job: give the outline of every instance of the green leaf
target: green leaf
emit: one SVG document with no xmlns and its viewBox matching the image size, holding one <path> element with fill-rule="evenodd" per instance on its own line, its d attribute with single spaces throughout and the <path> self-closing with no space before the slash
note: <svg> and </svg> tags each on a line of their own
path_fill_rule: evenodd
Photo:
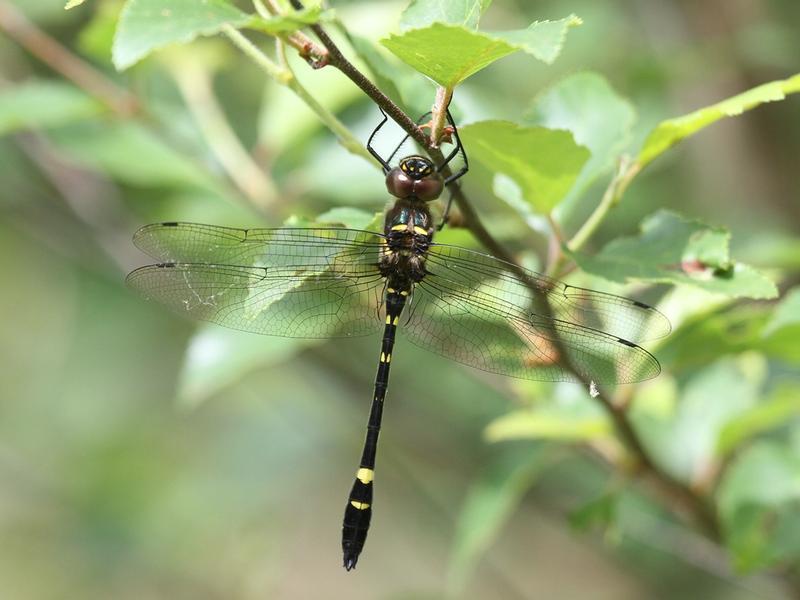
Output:
<svg viewBox="0 0 800 600">
<path fill-rule="evenodd" d="M 794 329 L 800 326 L 800 287 L 796 287 L 789 290 L 778 305 L 772 317 L 764 329 L 763 334 L 766 337 L 771 336 L 784 329 L 789 328 Z"/>
<path fill-rule="evenodd" d="M 565 205 L 573 202 L 600 176 L 612 170 L 615 160 L 629 143 L 636 114 L 630 102 L 616 93 L 603 76 L 589 71 L 569 76 L 539 95 L 526 115 L 526 121 L 552 129 L 565 129 L 571 131 L 576 142 L 590 150 L 591 156 L 584 166 L 578 178 L 564 201 Z"/>
<path fill-rule="evenodd" d="M 65 10 L 69 10 L 78 6 L 84 3 L 86 1 L 84 0 L 68 0 L 68 1 L 65 6 Z"/>
<path fill-rule="evenodd" d="M 701 368 L 722 356 L 736 354 L 755 349 L 760 349 L 761 332 L 768 316 L 768 305 L 741 304 L 733 306 L 716 307 L 712 310 L 699 311 L 689 320 L 685 322 L 660 345 L 658 355 L 662 363 L 670 364 L 670 371 L 686 371 Z M 706 297 L 707 293 L 696 291 Z M 689 288 L 679 288 L 684 291 Z"/>
<path fill-rule="evenodd" d="M 430 81 L 404 63 L 394 60 L 390 61 L 383 51 L 371 40 L 349 33 L 348 39 L 353 47 L 371 71 L 378 86 L 391 98 L 404 106 L 414 114 L 422 114 L 430 110 L 430 100 L 434 92 L 434 86 Z"/>
<path fill-rule="evenodd" d="M 733 554 L 736 567 L 743 571 L 775 564 L 783 560 L 796 559 L 800 553 L 797 538 L 796 506 L 800 498 L 800 456 L 778 443 L 765 441 L 755 444 L 743 452 L 728 470 L 720 486 L 718 497 L 721 516 L 726 533 L 726 542 Z"/>
<path fill-rule="evenodd" d="M 106 63 L 112 52 L 113 41 L 123 4 L 117 1 L 103 2 L 96 7 L 89 23 L 81 29 L 78 39 L 78 47 L 82 53 L 90 56 L 100 62 Z"/>
<path fill-rule="evenodd" d="M 659 349 L 659 358 L 670 366 L 673 371 L 695 369 L 727 354 L 738 354 L 750 350 L 756 350 L 772 358 L 793 363 L 800 363 L 800 346 L 796 341 L 800 336 L 800 287 L 789 291 L 779 304 L 730 304 L 729 300 L 723 306 L 692 310 L 692 317 L 663 342 Z"/>
<path fill-rule="evenodd" d="M 69 11 L 65 10 L 63 0 L 61 2 L 52 0 L 11 0 L 10 4 L 39 27 L 60 25 L 61 26 L 79 26 L 81 15 L 79 11 Z"/>
<path fill-rule="evenodd" d="M 555 21 L 538 21 L 533 23 L 526 29 L 506 31 L 485 32 L 485 34 L 506 42 L 518 49 L 530 55 L 547 64 L 552 64 L 559 55 L 563 47 L 568 29 L 582 24 L 582 20 L 573 14 L 568 17 Z"/>
<path fill-rule="evenodd" d="M 436 22 L 465 26 L 473 29 L 477 29 L 480 18 L 491 3 L 491 0 L 413 0 L 401 15 L 400 26 L 401 31 L 424 27 Z"/>
<path fill-rule="evenodd" d="M 178 383 L 177 401 L 185 407 L 195 407 L 226 388 L 237 383 L 247 374 L 257 369 L 281 363 L 315 342 L 302 339 L 258 336 L 247 333 L 211 325 L 203 325 L 192 338 L 188 347 Z"/>
<path fill-rule="evenodd" d="M 524 444 L 505 449 L 480 478 L 471 486 L 457 520 L 457 529 L 448 571 L 448 587 L 451 593 L 459 595 L 478 561 L 496 538 L 526 491 L 535 483 L 536 479 L 553 461 L 552 455 L 548 448 Z"/>
<path fill-rule="evenodd" d="M 104 111 L 103 106 L 72 85 L 57 81 L 34 80 L 0 90 L 0 136 L 26 129 L 41 129 L 55 127 L 96 116 Z"/>
<path fill-rule="evenodd" d="M 570 525 L 575 529 L 579 531 L 588 531 L 594 527 L 599 527 L 613 538 L 616 523 L 618 510 L 619 498 L 616 493 L 604 493 L 604 494 L 586 503 L 574 511 L 570 513 L 569 517 Z"/>
<path fill-rule="evenodd" d="M 291 11 L 284 15 L 276 15 L 266 19 L 256 16 L 246 25 L 248 28 L 265 32 L 271 34 L 288 33 L 302 28 L 309 25 L 321 22 L 329 22 L 333 21 L 335 14 L 333 10 L 323 10 L 321 5 L 310 5 L 299 11 Z"/>
<path fill-rule="evenodd" d="M 133 65 L 153 51 L 170 44 L 190 42 L 200 36 L 216 35 L 225 26 L 241 27 L 251 22 L 253 17 L 241 11 L 225 0 L 128 0 L 121 14 L 114 41 L 112 52 L 112 60 L 117 70 L 124 70 Z"/>
<path fill-rule="evenodd" d="M 486 439 L 491 442 L 526 439 L 546 439 L 566 441 L 586 441 L 608 436 L 611 429 L 607 419 L 601 416 L 582 417 L 578 419 L 570 416 L 544 410 L 533 411 L 516 411 L 503 416 L 493 421 L 486 429 Z"/>
<path fill-rule="evenodd" d="M 579 253 L 570 253 L 583 270 L 609 280 L 623 283 L 630 280 L 689 285 L 732 297 L 773 298 L 778 294 L 774 283 L 756 269 L 730 259 L 729 248 L 730 232 L 722 228 L 714 228 L 697 221 L 686 219 L 669 211 L 660 211 L 644 220 L 639 236 L 619 238 L 608 244 L 595 256 Z"/>
<path fill-rule="evenodd" d="M 757 404 L 766 375 L 766 366 L 759 356 L 751 354 L 738 358 L 724 358 L 715 362 L 686 381 L 675 409 L 675 414 L 661 416 L 651 413 L 643 413 L 634 407 L 632 417 L 637 428 L 657 461 L 668 469 L 670 473 L 684 481 L 695 481 L 715 465 L 718 459 L 717 444 L 721 431 L 731 422 L 754 408 Z"/>
<path fill-rule="evenodd" d="M 369 69 L 372 73 L 375 83 L 395 102 L 402 102 L 402 97 L 398 87 L 393 80 L 396 78 L 395 68 L 397 64 L 391 64 L 372 41 L 366 38 L 350 33 L 348 36 L 348 40 L 360 57 L 366 64 Z"/>
<path fill-rule="evenodd" d="M 523 439 L 538 439 L 568 441 L 583 441 L 607 437 L 612 429 L 606 414 L 585 388 L 573 385 L 560 385 L 554 386 L 545 391 L 539 382 L 516 381 L 514 387 L 516 394 L 522 398 L 550 397 L 551 401 L 544 403 L 537 402 L 529 408 L 508 413 L 492 421 L 486 428 L 484 434 L 487 441 L 492 442 Z"/>
<path fill-rule="evenodd" d="M 500 58 L 521 50 L 548 64 L 553 62 L 560 52 L 568 27 L 580 24 L 581 20 L 573 15 L 562 20 L 536 22 L 524 30 L 491 33 L 474 31 L 464 26 L 435 23 L 427 27 L 409 30 L 400 35 L 392 35 L 380 42 L 402 60 L 440 85 L 452 89 L 459 83 Z"/>
<path fill-rule="evenodd" d="M 327 225 L 341 225 L 349 228 L 374 231 L 382 230 L 383 213 L 374 213 L 351 207 L 336 207 L 318 216 L 315 220 L 316 223 Z"/>
<path fill-rule="evenodd" d="M 494 171 L 508 175 L 520 188 L 524 199 L 540 213 L 546 213 L 559 203 L 572 186 L 589 157 L 587 149 L 575 143 L 572 134 L 566 131 L 552 130 L 541 127 L 526 127 L 505 121 L 485 121 L 465 126 L 459 132 L 462 140 L 469 150 L 470 156 Z"/>
<path fill-rule="evenodd" d="M 741 573 L 747 573 L 755 570 L 795 563 L 800 557 L 800 516 L 797 509 L 798 504 L 796 500 L 792 504 L 768 510 L 758 504 L 746 504 L 739 507 L 725 523 L 726 535 L 726 545 L 730 552 L 735 570 Z"/>
<path fill-rule="evenodd" d="M 794 386 L 786 386 L 773 393 L 770 398 L 748 410 L 726 424 L 720 433 L 717 443 L 717 452 L 722 455 L 728 454 L 746 440 L 759 434 L 788 423 L 800 414 L 800 387 Z"/>
<path fill-rule="evenodd" d="M 732 97 L 710 106 L 695 111 L 686 115 L 661 122 L 648 136 L 638 156 L 638 162 L 643 167 L 680 141 L 713 123 L 725 117 L 737 116 L 744 112 L 767 102 L 783 100 L 788 95 L 800 91 L 800 73 L 788 79 L 776 81 L 761 85 L 736 96 Z"/>
<path fill-rule="evenodd" d="M 216 190 L 217 184 L 207 171 L 175 151 L 147 129 L 131 121 L 76 128 L 55 132 L 53 137 L 57 146 L 76 160 L 103 172 L 116 179 L 131 185 L 146 186 L 173 185 L 177 186 L 196 185 Z"/>
<path fill-rule="evenodd" d="M 762 332 L 762 339 L 759 347 L 768 354 L 773 357 L 796 363 L 800 362 L 800 345 L 798 341 L 800 337 L 800 287 L 796 287 L 789 291 L 777 306 L 775 311 Z"/>
<path fill-rule="evenodd" d="M 264 93 L 259 110 L 258 127 L 258 143 L 268 147 L 271 153 L 277 157 L 284 153 L 288 152 L 287 156 L 298 149 L 306 147 L 309 140 L 325 127 L 318 115 L 306 103 L 298 102 L 298 98 L 292 90 L 269 78 L 265 83 Z M 363 95 L 359 89 L 337 71 L 330 69 L 318 69 L 303 85 L 312 97 L 323 98 L 326 109 L 335 114 L 339 114 L 363 99 Z M 314 160 L 305 167 L 306 174 L 304 178 L 308 185 L 306 191 L 310 193 L 322 188 L 326 175 L 318 172 L 327 169 L 334 174 L 338 165 L 331 167 L 328 163 L 336 161 L 323 160 Z M 329 185 L 328 189 L 332 191 L 338 187 Z M 349 201 L 355 201 L 351 194 Z"/>
<path fill-rule="evenodd" d="M 551 226 L 545 217 L 537 213 L 527 201 L 523 198 L 521 189 L 513 179 L 501 173 L 497 173 L 492 180 L 492 191 L 495 196 L 508 204 L 526 224 L 533 231 L 537 231 L 547 236 L 551 230 Z"/>
</svg>

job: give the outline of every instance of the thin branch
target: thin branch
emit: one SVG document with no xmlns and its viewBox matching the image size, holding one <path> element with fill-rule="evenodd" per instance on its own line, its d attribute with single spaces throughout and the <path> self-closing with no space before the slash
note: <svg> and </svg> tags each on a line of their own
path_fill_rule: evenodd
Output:
<svg viewBox="0 0 800 600">
<path fill-rule="evenodd" d="M 326 126 L 336 134 L 342 146 L 350 152 L 364 158 L 372 163 L 373 159 L 358 139 L 357 140 L 337 117 L 323 106 L 302 86 L 288 67 L 282 67 L 272 61 L 246 37 L 233 27 L 226 24 L 223 28 L 223 32 L 244 54 L 250 58 L 272 78 L 279 83 L 288 87 L 312 109 Z"/>
<path fill-rule="evenodd" d="M 693 514 L 696 520 L 710 538 L 718 542 L 722 539 L 718 518 L 713 508 L 702 495 L 683 482 L 674 478 L 655 463 L 627 416 L 628 402 L 614 402 L 605 393 L 600 392 L 597 398 L 612 420 L 619 435 L 630 451 L 639 461 L 641 472 L 663 492 L 667 493 Z M 638 163 L 632 162 L 626 157 L 622 157 L 616 172 L 596 209 L 566 246 L 572 251 L 579 250 L 586 243 L 606 217 L 612 208 L 617 205 L 628 186 L 639 171 Z M 560 277 L 566 258 L 562 253 L 547 272 L 555 277 Z M 577 371 L 568 364 L 569 369 L 578 377 Z"/>
<path fill-rule="evenodd" d="M 329 64 L 338 69 L 380 106 L 397 124 L 417 142 L 427 150 L 433 160 L 438 163 L 443 162 L 444 157 L 439 148 L 433 145 L 430 138 L 418 127 L 414 121 L 383 93 L 353 65 L 346 58 L 320 25 L 311 25 L 312 29 L 329 53 L 330 60 Z M 452 182 L 448 188 L 465 221 L 467 227 L 489 252 L 515 266 L 515 259 L 490 233 L 483 225 L 458 184 Z M 289 0 L 295 9 L 302 10 L 304 5 L 298 0 Z M 442 173 L 447 178 L 452 172 L 447 166 Z"/>
<path fill-rule="evenodd" d="M 427 149 L 431 147 L 430 139 L 416 124 L 411 118 L 380 90 L 344 56 L 338 47 L 319 24 L 315 24 L 310 27 L 328 52 L 328 64 L 338 69 L 352 81 L 379 106 L 405 131 L 418 143 Z M 303 4 L 298 0 L 290 0 L 293 7 L 298 10 L 303 10 Z"/>
<path fill-rule="evenodd" d="M 447 120 L 447 109 L 451 101 L 453 92 L 452 88 L 440 87 L 437 88 L 435 101 L 432 110 L 431 121 L 430 138 L 433 145 L 438 146 L 440 142 Z"/>
<path fill-rule="evenodd" d="M 252 60 L 273 79 L 282 85 L 286 85 L 292 77 L 292 73 L 276 64 L 271 60 L 246 37 L 235 28 L 229 25 L 223 25 L 222 31 L 246 56 Z"/>
<path fill-rule="evenodd" d="M 561 261 L 563 256 L 563 252 L 562 247 L 564 243 L 563 231 L 551 212 L 547 212 L 546 219 L 550 225 L 551 233 L 548 237 L 547 264 L 547 271 L 551 272 L 553 266 Z"/>
<path fill-rule="evenodd" d="M 284 34 L 277 34 L 277 39 L 281 40 L 288 45 L 297 49 L 299 54 L 312 68 L 317 69 L 322 67 L 328 64 L 328 55 L 327 50 L 314 43 L 310 38 L 300 31 L 297 31 Z M 262 0 L 252 0 L 257 13 L 266 20 L 275 15 L 281 15 L 281 8 L 275 0 L 266 0 L 266 7 Z"/>
<path fill-rule="evenodd" d="M 711 505 L 702 497 L 682 482 L 673 477 L 654 462 L 632 425 L 624 408 L 618 406 L 610 400 L 606 394 L 601 391 L 596 398 L 603 406 L 611 418 L 618 433 L 625 443 L 628 449 L 639 460 L 639 471 L 662 492 L 677 501 L 685 510 L 689 511 L 709 538 L 717 542 L 721 541 L 721 532 L 717 516 Z"/>
<path fill-rule="evenodd" d="M 716 541 L 720 539 L 718 520 L 714 511 L 701 496 L 660 468 L 650 456 L 623 409 L 618 408 L 602 391 L 596 398 L 608 413 L 620 437 L 639 462 L 641 472 L 683 506 L 690 510 L 707 535 Z M 331 65 L 339 69 L 382 108 L 416 141 L 425 148 L 435 162 L 442 162 L 443 156 L 441 152 L 413 121 L 346 59 L 321 26 L 313 24 L 312 29 L 329 53 Z M 491 234 L 483 225 L 459 185 L 453 182 L 449 187 L 470 231 L 494 256 L 509 263 L 509 269 L 520 277 L 536 296 L 542 298 L 545 312 L 550 310 L 546 295 L 542 293 L 541 286 L 530 280 L 528 273 L 516 263 L 515 259 Z M 623 171 L 624 175 L 617 180 L 589 225 L 576 241 L 579 248 L 596 228 L 610 209 L 619 199 L 636 171 L 636 168 Z M 568 362 L 566 352 L 561 352 L 564 367 L 588 387 L 590 383 Z M 299 0 L 291 0 L 292 6 L 297 9 L 304 8 Z M 442 173 L 446 177 L 451 173 L 447 167 Z"/>
<path fill-rule="evenodd" d="M 137 112 L 139 105 L 138 98 L 123 88 L 118 86 L 99 71 L 75 55 L 71 51 L 30 22 L 19 10 L 6 0 L 0 0 L 0 27 L 6 34 L 38 59 L 110 108 L 115 113 L 121 116 L 129 116 Z"/>
<path fill-rule="evenodd" d="M 569 249 L 575 251 L 581 249 L 603 221 L 611 209 L 617 205 L 632 180 L 640 170 L 639 164 L 623 154 L 616 171 L 599 204 L 568 244 Z"/>
<path fill-rule="evenodd" d="M 253 4 L 256 11 L 262 18 L 267 19 L 277 13 L 274 6 L 272 2 L 267 1 L 267 6 L 260 0 L 253 0 Z"/>
<path fill-rule="evenodd" d="M 215 96 L 210 74 L 206 68 L 193 61 L 180 61 L 170 65 L 170 70 L 186 103 L 211 149 L 228 175 L 238 188 L 254 205 L 263 210 L 267 210 L 274 206 L 278 195 L 275 184 L 253 160 L 250 154 L 243 146 L 231 127 Z"/>
</svg>

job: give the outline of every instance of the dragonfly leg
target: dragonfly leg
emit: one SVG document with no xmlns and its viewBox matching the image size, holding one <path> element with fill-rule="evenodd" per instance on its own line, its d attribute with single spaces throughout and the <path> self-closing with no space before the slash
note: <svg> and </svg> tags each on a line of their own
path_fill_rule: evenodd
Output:
<svg viewBox="0 0 800 600">
<path fill-rule="evenodd" d="M 442 215 L 441 221 L 437 228 L 437 231 L 441 231 L 448 222 L 449 220 L 449 216 L 450 210 L 452 206 L 453 200 L 453 193 L 451 192 L 449 197 L 444 211 Z"/>
<path fill-rule="evenodd" d="M 457 128 L 448 109 L 447 112 L 447 118 L 449 123 L 453 129 L 452 135 L 455 141 L 455 147 L 445 159 L 441 165 L 437 167 L 437 171 L 442 171 L 459 153 L 462 157 L 463 161 L 463 165 L 457 172 L 453 173 L 443 181 L 445 186 L 454 182 L 468 172 L 469 165 L 467 156 L 460 139 Z M 441 231 L 448 222 L 449 216 L 453 201 L 453 192 L 451 191 L 442 218 L 437 230 Z"/>
<path fill-rule="evenodd" d="M 367 150 L 381 163 L 385 174 L 391 169 L 391 162 L 409 138 L 409 134 L 405 135 L 400 142 L 385 160 L 372 146 L 372 142 L 375 136 L 378 132 L 388 120 L 388 116 L 381 108 L 380 110 L 383 115 L 383 119 L 373 131 L 367 143 Z M 419 117 L 416 122 L 418 126 L 426 118 L 433 114 L 429 111 Z"/>
<path fill-rule="evenodd" d="M 372 141 L 378 132 L 385 124 L 388 120 L 388 115 L 379 107 L 383 117 L 381 121 L 375 128 L 368 139 L 366 146 L 367 149 L 374 158 L 381 164 L 384 174 L 388 174 L 391 168 L 388 162 L 382 158 L 380 154 L 376 151 L 372 145 Z"/>
<path fill-rule="evenodd" d="M 388 163 L 392 163 L 391 162 L 409 138 L 410 134 L 406 134 L 390 155 L 387 160 Z M 416 122 L 418 126 L 426 118 L 433 114 L 429 111 L 419 117 Z"/>
<path fill-rule="evenodd" d="M 437 171 L 442 171 L 459 153 L 463 160 L 463 165 L 459 170 L 448 177 L 444 180 L 445 185 L 452 183 L 468 172 L 469 166 L 468 159 L 462 143 L 459 136 L 457 128 L 453 120 L 449 109 L 447 109 L 447 119 L 453 130 L 453 137 L 455 141 L 455 147 L 445 159 L 443 163 L 437 167 Z"/>
</svg>

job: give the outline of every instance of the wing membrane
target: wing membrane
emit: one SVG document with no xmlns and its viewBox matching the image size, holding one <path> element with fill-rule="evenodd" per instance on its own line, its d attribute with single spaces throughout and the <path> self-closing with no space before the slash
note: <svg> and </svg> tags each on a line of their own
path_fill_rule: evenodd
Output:
<svg viewBox="0 0 800 600">
<path fill-rule="evenodd" d="M 611 335 L 633 342 L 661 338 L 670 332 L 670 324 L 667 318 L 653 307 L 624 297 L 569 285 L 529 270 L 520 268 L 488 255 L 458 247 L 433 244 L 428 255 L 428 271 L 435 272 L 440 267 L 446 270 L 448 279 L 466 289 L 481 284 L 493 294 L 519 309 L 513 314 L 524 321 L 535 315 L 546 315 L 562 321 L 607 332 Z M 546 311 L 541 305 L 542 297 L 546 298 L 549 307 Z M 532 292 L 531 288 L 539 290 L 541 298 Z"/>
<path fill-rule="evenodd" d="M 383 280 L 377 268 L 380 237 L 373 233 L 341 229 L 300 229 L 244 230 L 192 224 L 162 224 L 143 228 L 136 236 L 137 245 L 152 256 L 170 261 L 137 269 L 128 276 L 128 284 L 149 298 L 157 301 L 182 314 L 244 331 L 289 337 L 316 338 L 364 335 L 374 331 L 380 326 L 376 309 L 380 305 Z"/>
<path fill-rule="evenodd" d="M 654 377 L 661 370 L 657 361 L 634 341 L 659 337 L 669 332 L 669 321 L 654 308 L 623 297 L 571 286 L 487 255 L 457 247 L 432 244 L 427 257 L 427 275 L 415 288 L 408 310 L 409 318 L 403 330 L 413 343 L 479 369 L 521 378 L 554 381 L 591 379 L 599 383 L 625 383 Z M 163 263 L 140 268 L 127 277 L 130 287 L 184 315 L 245 331 L 291 337 L 321 338 L 362 335 L 375 331 L 382 324 L 378 316 L 384 282 L 377 265 L 384 238 L 377 233 L 347 229 L 239 229 L 187 223 L 164 223 L 143 227 L 134 237 L 137 246 Z"/>
<path fill-rule="evenodd" d="M 144 226 L 134 234 L 134 242 L 137 247 L 160 262 L 224 264 L 247 266 L 318 266 L 322 257 L 334 256 L 344 252 L 354 255 L 360 251 L 373 257 L 377 265 L 377 254 L 381 241 L 381 235 L 372 232 L 337 228 L 303 228 L 241 229 L 193 223 L 161 223 Z"/>
<path fill-rule="evenodd" d="M 415 289 L 408 321 L 401 330 L 415 344 L 476 368 L 518 378 L 551 381 L 593 380 L 598 383 L 625 383 L 652 378 L 660 372 L 658 361 L 644 349 L 615 335 L 537 311 L 535 295 L 513 274 L 490 265 L 495 259 L 456 247 L 438 246 L 429 254 L 428 275 Z M 581 312 L 580 306 L 563 299 L 563 283 L 543 278 L 538 282 L 549 285 L 541 290 L 555 306 L 556 315 Z M 475 253 L 486 261 L 472 260 Z M 611 304 L 605 303 L 605 310 L 610 310 Z M 552 300 L 553 289 L 559 294 Z"/>
</svg>

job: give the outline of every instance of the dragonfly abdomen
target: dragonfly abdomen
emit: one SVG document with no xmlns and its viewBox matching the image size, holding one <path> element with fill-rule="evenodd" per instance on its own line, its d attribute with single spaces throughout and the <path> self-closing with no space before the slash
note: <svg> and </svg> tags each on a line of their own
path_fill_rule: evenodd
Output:
<svg viewBox="0 0 800 600">
<path fill-rule="evenodd" d="M 350 570 L 355 567 L 365 542 L 371 518 L 375 461 L 383 407 L 389 378 L 389 373 L 397 326 L 405 304 L 415 284 L 421 281 L 426 274 L 425 259 L 432 240 L 433 228 L 431 214 L 421 199 L 413 196 L 399 198 L 387 213 L 384 228 L 384 242 L 378 267 L 386 282 L 385 310 L 386 319 L 365 444 L 359 469 L 348 499 L 343 524 L 342 544 L 345 569 Z M 426 171 L 420 168 L 425 164 L 423 159 L 415 160 L 411 157 L 404 169 L 399 168 L 393 173 L 411 180 L 420 180 L 434 173 L 432 165 Z M 439 192 L 442 184 L 438 178 Z"/>
<path fill-rule="evenodd" d="M 395 288 L 387 284 L 385 304 L 386 308 L 386 317 L 383 337 L 365 443 L 359 468 L 346 505 L 342 534 L 342 544 L 344 565 L 347 570 L 354 568 L 365 543 L 372 513 L 373 483 L 378 439 L 381 423 L 383 405 L 388 385 L 389 373 L 397 326 L 410 291 L 409 287 Z"/>
</svg>

